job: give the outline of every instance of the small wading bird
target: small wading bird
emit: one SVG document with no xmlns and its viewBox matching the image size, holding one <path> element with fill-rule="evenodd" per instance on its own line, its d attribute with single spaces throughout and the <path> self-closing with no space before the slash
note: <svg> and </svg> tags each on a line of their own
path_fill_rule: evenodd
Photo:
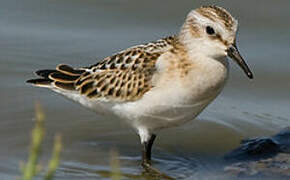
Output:
<svg viewBox="0 0 290 180">
<path fill-rule="evenodd" d="M 158 130 L 181 125 L 195 118 L 211 102 L 216 98 L 223 88 L 227 79 L 229 66 L 226 56 L 234 60 L 243 70 L 249 78 L 253 78 L 252 73 L 238 51 L 236 44 L 236 36 L 238 25 L 237 21 L 223 8 L 215 6 L 203 6 L 190 12 L 187 17 L 178 35 L 169 37 L 153 42 L 132 47 L 108 57 L 90 67 L 74 68 L 67 65 L 58 65 L 54 70 L 39 70 L 35 72 L 41 78 L 28 80 L 27 82 L 40 87 L 45 87 L 63 95 L 100 114 L 107 115 L 112 115 L 127 122 L 139 135 L 142 146 L 142 167 L 151 167 L 151 149 Z"/>
</svg>

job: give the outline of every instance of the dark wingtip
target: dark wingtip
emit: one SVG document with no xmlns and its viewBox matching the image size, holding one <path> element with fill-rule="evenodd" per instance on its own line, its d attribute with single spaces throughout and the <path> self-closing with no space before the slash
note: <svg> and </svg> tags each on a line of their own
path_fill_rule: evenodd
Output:
<svg viewBox="0 0 290 180">
<path fill-rule="evenodd" d="M 61 64 L 57 66 L 56 69 L 62 73 L 67 74 L 65 75 L 75 76 L 79 76 L 86 71 L 83 70 L 75 69 L 73 67 L 63 64 Z"/>
<path fill-rule="evenodd" d="M 52 82 L 54 82 L 52 80 L 48 79 L 30 79 L 25 82 L 27 83 L 37 85 L 48 85 Z"/>
<path fill-rule="evenodd" d="M 39 76 L 44 78 L 48 78 L 49 75 L 55 72 L 58 72 L 56 70 L 52 70 L 47 69 L 43 70 L 39 70 L 34 73 Z"/>
<path fill-rule="evenodd" d="M 30 79 L 25 81 L 27 82 L 25 83 L 34 84 L 35 84 L 36 80 L 35 82 L 35 79 Z"/>
<path fill-rule="evenodd" d="M 73 76 L 65 74 L 61 72 L 57 72 L 59 71 L 49 74 L 49 78 L 54 80 L 56 81 L 65 82 L 69 82 L 67 83 L 73 82 L 79 78 L 79 76 Z"/>
</svg>

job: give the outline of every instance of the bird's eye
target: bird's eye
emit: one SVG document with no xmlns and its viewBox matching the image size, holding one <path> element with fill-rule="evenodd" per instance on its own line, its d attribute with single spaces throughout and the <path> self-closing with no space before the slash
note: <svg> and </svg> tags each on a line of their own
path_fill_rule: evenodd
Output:
<svg viewBox="0 0 290 180">
<path fill-rule="evenodd" d="M 207 34 L 211 35 L 215 34 L 215 31 L 211 26 L 207 26 L 206 29 Z"/>
</svg>

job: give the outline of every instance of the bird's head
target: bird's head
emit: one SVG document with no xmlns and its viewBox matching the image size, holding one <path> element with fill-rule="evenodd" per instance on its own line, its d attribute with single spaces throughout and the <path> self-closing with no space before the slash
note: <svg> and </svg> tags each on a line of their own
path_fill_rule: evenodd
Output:
<svg viewBox="0 0 290 180">
<path fill-rule="evenodd" d="M 243 70 L 250 79 L 252 79 L 253 75 L 246 63 L 240 54 L 237 48 L 236 41 L 236 36 L 238 27 L 238 23 L 236 19 L 232 17 L 230 13 L 223 8 L 216 6 L 204 6 L 197 9 L 191 11 L 188 15 L 180 33 L 180 37 L 187 48 L 187 49 L 195 51 L 194 53 L 200 53 L 206 56 L 216 59 L 222 59 L 227 56 L 234 60 Z"/>
</svg>

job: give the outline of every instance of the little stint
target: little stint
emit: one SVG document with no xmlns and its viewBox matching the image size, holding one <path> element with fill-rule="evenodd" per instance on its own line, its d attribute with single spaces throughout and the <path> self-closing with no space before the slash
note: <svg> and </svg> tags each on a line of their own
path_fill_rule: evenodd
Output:
<svg viewBox="0 0 290 180">
<path fill-rule="evenodd" d="M 213 6 L 203 6 L 190 12 L 187 17 L 178 35 L 168 37 L 149 43 L 132 47 L 108 57 L 93 65 L 87 67 L 75 68 L 62 64 L 51 70 L 47 69 L 35 71 L 39 78 L 26 81 L 38 87 L 46 87 L 79 103 L 85 107 L 104 115 L 110 115 L 125 121 L 139 134 L 142 146 L 142 167 L 151 167 L 151 149 L 158 130 L 181 125 L 193 119 L 201 113 L 203 109 L 215 99 L 223 88 L 227 80 L 229 67 L 227 57 L 231 58 L 239 65 L 249 78 L 253 78 L 252 73 L 238 51 L 236 44 L 236 38 L 238 23 L 224 8 Z"/>
</svg>

